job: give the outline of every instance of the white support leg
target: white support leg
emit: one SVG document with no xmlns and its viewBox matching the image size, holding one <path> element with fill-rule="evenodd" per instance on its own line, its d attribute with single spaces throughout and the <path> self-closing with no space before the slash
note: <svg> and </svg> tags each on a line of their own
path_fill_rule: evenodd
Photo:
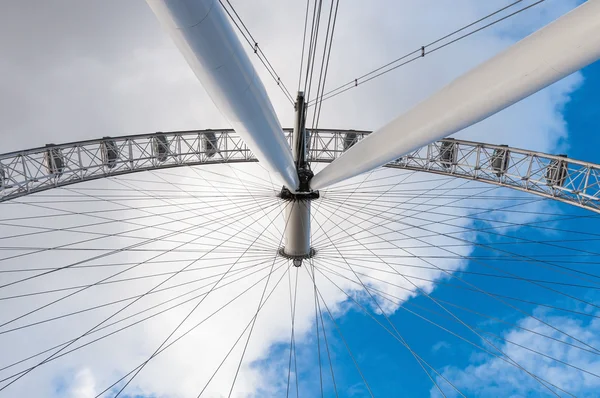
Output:
<svg viewBox="0 0 600 398">
<path fill-rule="evenodd" d="M 263 165 L 293 192 L 297 189 L 299 182 L 291 151 L 265 89 L 226 16 L 218 0 L 146 0 L 162 25 L 171 37 L 195 74 L 219 110 L 226 118 Z"/>
<path fill-rule="evenodd" d="M 430 97 L 352 147 L 340 157 L 315 175 L 311 182 L 311 189 L 320 189 L 376 168 L 422 147 L 436 140 L 449 136 L 494 114 L 580 69 L 600 58 L 600 0 L 590 0 L 460 77 Z"/>
</svg>

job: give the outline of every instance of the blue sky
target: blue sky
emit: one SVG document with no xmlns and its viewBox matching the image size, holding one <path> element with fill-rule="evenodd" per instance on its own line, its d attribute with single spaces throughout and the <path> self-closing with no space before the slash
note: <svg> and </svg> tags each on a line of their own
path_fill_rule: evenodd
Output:
<svg viewBox="0 0 600 398">
<path fill-rule="evenodd" d="M 351 309 L 337 321 L 340 328 L 375 396 L 428 396 L 432 391 L 432 382 L 405 348 L 355 306 L 350 305 Z M 483 363 L 489 358 L 478 349 L 400 309 L 390 317 L 415 351 L 440 372 L 447 368 L 460 369 Z M 600 162 L 597 149 L 600 145 L 600 100 L 597 93 L 600 88 L 600 64 L 596 63 L 583 70 L 584 84 L 574 92 L 563 110 L 569 133 L 563 144 L 568 145 L 567 155 L 592 162 Z M 527 318 L 526 313 L 536 314 L 540 319 L 569 320 L 576 322 L 584 329 L 589 328 L 592 318 L 523 302 L 509 301 L 521 309 L 522 313 L 487 297 L 448 286 L 437 286 L 432 296 L 499 319 L 511 324 L 517 324 Z M 457 273 L 464 280 L 486 291 L 513 296 L 522 300 L 594 314 L 598 312 L 579 302 L 524 282 Z M 339 395 L 345 397 L 358 397 L 369 395 L 341 340 L 337 336 L 333 325 L 330 321 L 326 326 L 335 368 L 336 383 Z M 533 264 L 499 259 L 486 261 L 469 262 L 466 271 L 494 273 L 482 263 L 488 264 L 524 277 L 566 283 L 583 284 L 590 283 Z M 553 203 L 546 209 L 550 215 L 545 219 L 566 218 L 562 221 L 537 224 L 561 230 L 597 232 L 598 218 L 585 218 L 592 213 L 560 203 Z M 300 358 L 312 365 L 302 368 L 299 379 L 301 396 L 317 396 L 319 392 L 319 369 L 315 366 L 316 346 L 314 327 L 306 341 L 296 349 L 301 350 Z M 527 246 L 512 244 L 501 248 L 531 258 L 546 256 L 543 261 L 552 261 L 551 254 L 563 256 L 575 253 L 574 261 L 597 261 L 597 257 L 583 255 L 569 250 L 537 244 Z M 409 300 L 407 307 L 447 327 L 473 342 L 482 345 L 482 339 L 452 322 L 426 312 L 422 309 L 441 310 L 424 295 Z M 523 227 L 503 232 L 513 236 L 523 236 L 532 241 L 547 240 L 577 239 L 583 236 L 565 232 L 552 232 L 533 227 Z M 515 328 L 496 322 L 448 306 L 464 321 L 501 336 Z M 592 303 L 598 303 L 599 290 L 560 286 L 550 286 L 562 292 Z M 492 380 L 473 381 L 474 385 L 484 384 L 481 390 L 463 390 L 468 395 L 495 396 L 509 392 L 521 396 L 519 390 L 497 390 Z M 600 253 L 599 240 L 586 240 L 581 242 L 564 242 L 563 246 Z M 288 346 L 283 344 L 273 349 L 269 357 L 257 366 L 287 358 Z M 323 372 L 325 396 L 334 396 L 327 359 L 323 358 Z M 505 244 L 516 239 L 481 234 L 477 241 L 483 244 Z M 588 273 L 597 274 L 597 265 L 559 263 Z M 495 256 L 499 253 L 476 247 L 472 256 Z M 553 396 L 544 388 L 530 390 L 529 396 Z M 593 396 L 593 389 L 581 388 L 577 396 Z M 447 385 L 444 391 L 449 395 L 452 391 Z M 385 317 L 379 316 L 380 321 L 385 324 Z M 576 219 L 566 219 L 573 216 L 584 216 Z M 499 380 L 501 388 L 507 387 Z M 499 341 L 489 340 L 500 346 Z M 285 360 L 282 366 L 287 367 Z"/>
</svg>

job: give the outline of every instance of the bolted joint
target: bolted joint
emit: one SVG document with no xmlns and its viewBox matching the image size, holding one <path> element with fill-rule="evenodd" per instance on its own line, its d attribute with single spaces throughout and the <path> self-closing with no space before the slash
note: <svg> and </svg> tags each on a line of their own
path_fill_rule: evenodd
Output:
<svg viewBox="0 0 600 398">
<path fill-rule="evenodd" d="M 300 183 L 298 190 L 294 193 L 284 186 L 282 188 L 280 192 L 277 196 L 282 199 L 288 201 L 309 200 L 318 199 L 320 196 L 319 191 L 312 191 L 309 186 L 310 182 L 314 175 L 314 174 L 308 165 L 298 169 L 298 176 Z"/>
<path fill-rule="evenodd" d="M 288 189 L 284 185 L 280 192 L 277 196 L 281 199 L 287 201 L 308 201 L 316 199 L 320 197 L 319 191 L 299 192 L 293 193 Z"/>
<path fill-rule="evenodd" d="M 309 185 L 310 181 L 314 176 L 314 174 L 307 165 L 303 167 L 298 169 L 298 173 L 299 181 L 300 182 L 298 191 L 301 192 L 310 192 L 310 188 Z"/>
<path fill-rule="evenodd" d="M 291 192 L 287 187 L 283 186 L 280 192 L 277 196 L 282 199 L 288 201 L 309 200 L 318 199 L 320 196 L 319 191 L 312 191 L 309 186 L 310 182 L 314 175 L 314 174 L 308 165 L 298 169 L 298 176 L 300 183 L 299 187 L 297 192 Z"/>
<path fill-rule="evenodd" d="M 280 248 L 278 251 L 279 255 L 285 258 L 292 260 L 293 266 L 297 267 L 301 266 L 304 259 L 309 259 L 315 256 L 316 252 L 314 248 L 310 248 L 309 252 L 303 255 L 291 255 L 286 253 L 285 248 Z"/>
</svg>

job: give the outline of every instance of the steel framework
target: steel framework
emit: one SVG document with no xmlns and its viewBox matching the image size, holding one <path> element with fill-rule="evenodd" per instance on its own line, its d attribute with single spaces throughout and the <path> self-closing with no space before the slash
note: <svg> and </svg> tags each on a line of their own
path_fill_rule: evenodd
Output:
<svg viewBox="0 0 600 398">
<path fill-rule="evenodd" d="M 234 131 L 224 129 L 169 132 L 104 138 L 42 147 L 0 155 L 0 202 L 53 188 L 96 179 L 143 171 L 185 166 L 225 163 L 256 162 L 254 155 Z M 600 213 L 600 165 L 567 158 L 563 155 L 552 155 L 504 146 L 444 138 L 389 163 L 386 167 L 426 172 L 474 180 L 507 187 L 554 199 Z M 318 129 L 310 132 L 308 158 L 310 162 L 330 163 L 371 132 L 366 131 Z M 292 129 L 284 129 L 287 138 L 291 143 Z"/>
</svg>

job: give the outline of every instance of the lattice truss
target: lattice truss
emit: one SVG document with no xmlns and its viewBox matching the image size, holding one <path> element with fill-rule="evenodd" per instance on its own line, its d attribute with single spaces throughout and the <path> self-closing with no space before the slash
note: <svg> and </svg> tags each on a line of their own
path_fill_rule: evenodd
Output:
<svg viewBox="0 0 600 398">
<path fill-rule="evenodd" d="M 50 144 L 43 147 L 0 155 L 0 202 L 35 192 L 94 179 L 140 171 L 189 165 L 244 162 L 253 162 L 257 159 L 233 130 L 203 130 L 114 137 L 57 145 Z M 551 155 L 503 146 L 451 139 L 443 139 L 387 164 L 389 167 L 428 172 L 464 178 L 505 186 L 555 199 L 600 212 L 600 165 L 569 159 L 564 155 Z M 331 162 L 356 143 L 368 136 L 369 131 L 339 130 L 319 130 L 309 131 L 309 162 Z M 291 142 L 291 129 L 285 129 L 286 136 Z"/>
<path fill-rule="evenodd" d="M 395 161 L 388 166 L 455 176 L 505 186 L 559 200 L 600 212 L 600 165 L 566 158 L 566 155 L 551 155 L 513 148 L 503 145 L 494 145 L 450 139 L 446 139 L 433 143 Z"/>
<path fill-rule="evenodd" d="M 205 130 L 201 131 L 171 132 L 119 137 L 106 137 L 102 139 L 57 145 L 50 144 L 39 148 L 0 155 L 0 177 L 2 184 L 1 201 L 27 194 L 83 181 L 140 171 L 188 165 L 249 161 L 255 161 L 254 156 L 241 139 L 231 130 Z"/>
</svg>

